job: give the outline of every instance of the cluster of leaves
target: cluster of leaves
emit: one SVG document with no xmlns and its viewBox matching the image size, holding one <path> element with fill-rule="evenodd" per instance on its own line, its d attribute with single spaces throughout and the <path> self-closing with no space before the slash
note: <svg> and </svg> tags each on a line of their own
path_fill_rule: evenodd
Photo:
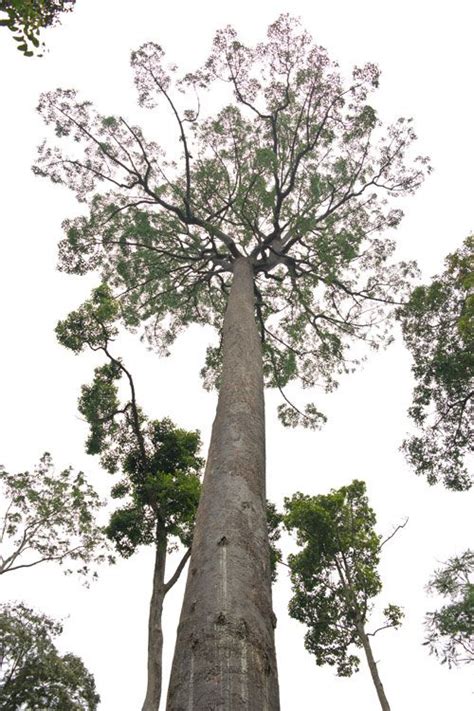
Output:
<svg viewBox="0 0 474 711">
<path fill-rule="evenodd" d="M 425 476 L 431 485 L 440 480 L 449 488 L 458 491 L 469 489 L 473 482 L 466 465 L 466 456 L 473 451 L 474 355 L 474 236 L 469 236 L 457 251 L 447 257 L 445 271 L 428 285 L 415 288 L 408 303 L 398 311 L 405 341 L 414 358 L 413 371 L 416 381 L 413 396 L 413 403 L 409 410 L 410 417 L 420 429 L 420 433 L 406 439 L 402 447 L 417 473 Z"/>
<path fill-rule="evenodd" d="M 79 410 L 90 426 L 86 447 L 89 454 L 98 454 L 105 469 L 111 473 L 121 470 L 124 478 L 112 488 L 112 498 L 127 499 L 127 503 L 112 514 L 106 532 L 121 555 L 128 557 L 141 545 L 156 543 L 158 538 L 176 537 L 186 546 L 190 545 L 195 513 L 200 493 L 200 472 L 204 462 L 197 454 L 201 444 L 198 432 L 179 429 L 167 418 L 160 421 L 147 419 L 137 404 L 133 378 L 121 360 L 111 355 L 109 342 L 117 333 L 116 321 L 119 315 L 119 305 L 106 285 L 101 285 L 83 305 L 58 324 L 56 331 L 60 342 L 77 353 L 85 347 L 103 351 L 109 359 L 107 363 L 95 369 L 93 383 L 83 386 L 79 402 Z M 119 383 L 124 375 L 128 381 L 131 398 L 122 404 L 119 394 Z"/>
<path fill-rule="evenodd" d="M 128 498 L 128 503 L 114 512 L 105 531 L 122 555 L 129 557 L 138 546 L 156 542 L 157 531 L 161 536 L 178 538 L 187 548 L 191 545 L 193 525 L 200 494 L 200 483 L 199 476 L 203 462 L 196 454 L 200 446 L 199 433 L 176 428 L 172 421 L 166 418 L 160 421 L 149 421 L 142 430 L 147 454 L 144 463 L 136 447 L 128 447 L 130 429 L 122 432 L 121 442 L 124 447 L 121 467 L 124 478 L 112 488 L 112 498 Z"/>
<path fill-rule="evenodd" d="M 425 643 L 433 654 L 443 663 L 447 663 L 450 668 L 454 665 L 474 662 L 474 583 L 472 576 L 474 569 L 474 551 L 468 550 L 463 553 L 448 560 L 446 564 L 434 574 L 427 587 L 430 592 L 447 598 L 451 601 L 436 611 L 427 614 L 425 624 L 427 634 Z"/>
<path fill-rule="evenodd" d="M 290 530 L 295 530 L 301 551 L 288 557 L 294 594 L 288 607 L 291 616 L 307 625 L 308 630 L 305 636 L 305 647 L 315 656 L 317 665 L 336 665 L 338 676 L 349 676 L 358 669 L 360 658 L 350 651 L 352 647 L 362 647 L 362 636 L 373 634 L 364 631 L 371 608 L 370 602 L 381 590 L 381 581 L 377 570 L 381 545 L 381 538 L 374 530 L 375 514 L 368 504 L 365 482 L 354 480 L 351 484 L 326 494 L 312 497 L 298 493 L 285 500 L 285 526 Z M 398 606 L 391 604 L 384 609 L 385 623 L 377 629 L 400 626 L 403 614 Z"/>
<path fill-rule="evenodd" d="M 71 654 L 60 655 L 52 640 L 62 632 L 62 625 L 43 614 L 37 613 L 20 602 L 19 604 L 3 604 L 0 608 L 0 694 L 2 711 L 16 711 L 21 708 L 34 709 L 47 709 L 51 711 L 96 711 L 101 697 L 96 693 L 94 679 L 85 667 L 81 659 Z"/>
<path fill-rule="evenodd" d="M 264 370 L 267 385 L 281 389 L 297 378 L 306 386 L 335 387 L 339 375 L 352 369 L 358 361 L 348 351 L 350 341 L 360 340 L 376 347 L 387 340 L 386 307 L 401 299 L 414 268 L 412 264 L 389 264 L 395 244 L 376 235 L 397 225 L 403 214 L 386 200 L 414 192 L 429 169 L 426 158 L 405 159 L 416 137 L 410 121 L 401 118 L 384 131 L 368 97 L 378 84 L 379 72 L 372 63 L 354 70 L 352 81 L 345 85 L 336 65 L 291 16 L 281 15 L 268 29 L 267 40 L 252 48 L 244 45 L 230 26 L 217 33 L 208 62 L 195 72 L 180 77 L 175 67 L 167 67 L 162 47 L 148 42 L 131 56 L 141 106 L 168 107 L 177 123 L 180 141 L 174 156 L 167 157 L 161 147 L 120 116 L 102 116 L 72 90 L 58 90 L 42 96 L 38 110 L 69 151 L 44 143 L 34 171 L 69 187 L 89 208 L 88 214 L 65 222 L 66 236 L 60 247 L 60 268 L 75 274 L 97 269 L 120 301 L 123 320 L 132 327 L 144 321 L 147 335 L 159 351 L 165 352 L 179 331 L 190 322 L 213 325 L 220 331 L 235 259 L 245 257 L 253 264 L 257 316 L 264 344 Z M 210 118 L 188 103 L 220 81 L 228 84 L 234 101 Z M 314 404 L 300 410 L 285 404 L 279 411 L 284 424 L 320 425 L 324 419 Z M 206 383 L 217 382 L 221 351 L 210 349 L 205 367 Z"/>
<path fill-rule="evenodd" d="M 40 32 L 43 28 L 49 27 L 59 22 L 59 17 L 61 13 L 72 10 L 76 0 L 0 0 L 0 12 L 7 16 L 0 19 L 0 27 L 5 27 L 11 31 L 14 39 L 17 43 L 17 49 L 27 56 L 33 56 L 40 47 L 41 43 L 39 38 Z"/>
<path fill-rule="evenodd" d="M 0 466 L 0 487 L 6 508 L 0 522 L 0 574 L 24 568 L 32 567 L 47 561 L 56 561 L 67 566 L 66 573 L 74 569 L 85 575 L 91 573 L 90 566 L 113 560 L 107 554 L 106 540 L 101 529 L 95 521 L 95 515 L 102 505 L 97 493 L 87 482 L 82 472 L 76 473 L 70 468 L 57 472 L 54 468 L 51 456 L 46 453 L 32 472 L 28 471 L 12 474 Z"/>
</svg>

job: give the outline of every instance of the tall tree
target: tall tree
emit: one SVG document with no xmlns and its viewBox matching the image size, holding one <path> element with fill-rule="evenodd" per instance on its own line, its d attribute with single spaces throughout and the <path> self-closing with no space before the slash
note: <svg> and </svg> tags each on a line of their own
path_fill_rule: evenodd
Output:
<svg viewBox="0 0 474 711">
<path fill-rule="evenodd" d="M 27 56 L 33 56 L 42 45 L 39 37 L 42 29 L 52 26 L 60 21 L 60 13 L 72 10 L 76 0 L 0 0 L 0 13 L 4 14 L 0 19 L 0 26 L 9 29 L 17 43 L 17 49 Z"/>
<path fill-rule="evenodd" d="M 404 440 L 403 448 L 410 463 L 417 473 L 425 476 L 431 485 L 441 480 L 447 488 L 458 491 L 466 490 L 472 486 L 472 477 L 468 472 L 466 458 L 473 452 L 474 354 L 474 236 L 469 236 L 460 248 L 445 259 L 445 272 L 433 278 L 431 284 L 415 287 L 407 304 L 398 310 L 398 317 L 401 321 L 404 339 L 414 359 L 412 369 L 416 382 L 409 414 L 419 429 L 419 433 Z"/>
<path fill-rule="evenodd" d="M 300 379 L 307 388 L 318 382 L 330 391 L 336 384 L 338 375 L 353 369 L 356 359 L 347 349 L 354 338 L 376 347 L 385 340 L 384 308 L 400 298 L 413 266 L 390 263 L 394 242 L 376 236 L 399 223 L 403 213 L 390 207 L 387 198 L 413 193 L 429 168 L 425 157 L 406 160 L 415 136 L 410 120 L 400 119 L 384 130 L 367 97 L 378 84 L 379 72 L 372 63 L 354 70 L 352 81 L 344 82 L 336 66 L 294 19 L 282 14 L 268 29 L 266 42 L 247 48 L 229 26 L 216 34 L 210 57 L 203 68 L 179 78 L 176 68 L 166 66 L 162 48 L 149 42 L 131 56 L 141 106 L 167 106 L 176 124 L 179 142 L 176 154 L 167 158 L 163 148 L 121 117 L 101 115 L 69 89 L 43 94 L 38 109 L 59 138 L 74 142 L 69 156 L 54 145 L 43 144 L 35 171 L 70 187 L 88 207 L 88 214 L 65 222 L 66 237 L 60 245 L 60 268 L 75 274 L 98 269 L 119 300 L 122 320 L 132 328 L 145 321 L 148 338 L 163 353 L 180 330 L 191 322 L 214 325 L 222 336 L 220 346 L 209 348 L 204 374 L 206 383 L 219 385 L 219 399 L 196 524 L 190 568 L 179 629 L 168 700 L 169 709 L 205 707 L 279 709 L 271 600 L 271 575 L 265 515 L 264 383 L 281 391 L 292 380 Z M 316 426 L 325 418 L 312 403 L 298 410 L 287 401 L 279 407 L 283 423 Z M 194 98 L 222 81 L 227 87 L 221 95 L 232 101 L 213 116 L 201 115 L 199 107 L 213 105 Z"/>
<path fill-rule="evenodd" d="M 16 604 L 4 604 L 0 606 L 0 702 L 2 711 L 18 711 L 18 709 L 48 709 L 48 711 L 96 711 L 101 697 L 96 693 L 94 678 L 85 667 L 81 659 L 71 654 L 59 655 L 53 641 L 62 631 L 61 624 L 21 603 Z"/>
<path fill-rule="evenodd" d="M 290 615 L 308 626 L 304 645 L 315 656 L 317 665 L 336 665 L 338 676 L 349 676 L 358 669 L 360 659 L 350 651 L 353 646 L 364 649 L 372 678 L 383 711 L 389 711 L 390 707 L 382 684 L 369 638 L 383 629 L 400 626 L 403 614 L 398 606 L 390 604 L 384 610 L 385 622 L 373 632 L 366 631 L 371 608 L 371 599 L 380 593 L 382 585 L 378 570 L 380 550 L 384 542 L 374 529 L 375 513 L 368 503 L 365 482 L 355 480 L 349 485 L 322 495 L 312 497 L 298 493 L 285 501 L 285 524 L 288 529 L 296 531 L 298 544 L 304 549 L 288 558 L 294 594 L 289 605 Z"/>
<path fill-rule="evenodd" d="M 71 467 L 59 472 L 55 469 L 50 455 L 46 452 L 34 470 L 11 474 L 0 466 L 0 493 L 2 497 L 3 514 L 0 519 L 0 575 L 20 569 L 30 568 L 49 561 L 55 561 L 65 566 L 65 573 L 74 569 L 86 575 L 90 573 L 95 576 L 95 566 L 110 557 L 107 552 L 106 539 L 94 517 L 102 505 L 101 500 L 82 472 L 74 473 Z"/>
<path fill-rule="evenodd" d="M 114 322 L 118 311 L 118 304 L 112 297 L 109 289 L 104 284 L 93 291 L 92 298 L 57 325 L 59 342 L 78 353 L 85 347 L 102 351 L 109 361 L 96 369 L 93 382 L 83 387 L 79 403 L 79 410 L 91 427 L 86 447 L 89 454 L 99 454 L 104 467 L 110 474 L 120 470 L 123 477 L 112 489 L 112 498 L 125 500 L 125 504 L 113 512 L 105 531 L 122 557 L 129 558 L 141 545 L 154 545 L 155 559 L 149 617 L 148 638 L 147 689 L 142 711 L 157 711 L 160 703 L 162 683 L 162 653 L 163 647 L 162 614 L 165 597 L 178 580 L 191 552 L 192 529 L 200 493 L 199 475 L 204 462 L 196 455 L 200 445 L 199 433 L 176 428 L 169 419 L 148 420 L 137 403 L 134 379 L 122 361 L 111 353 L 111 343 L 117 332 Z M 185 552 L 173 574 L 165 582 L 165 571 L 168 551 L 176 547 L 176 540 L 184 545 Z M 120 401 L 118 387 L 123 376 L 128 381 L 129 398 L 125 403 Z"/>
<path fill-rule="evenodd" d="M 426 639 L 424 644 L 428 645 L 430 652 L 440 659 L 441 663 L 447 663 L 450 668 L 454 665 L 474 663 L 474 581 L 472 577 L 474 570 L 474 554 L 473 550 L 468 550 L 460 555 L 454 556 L 435 572 L 428 585 L 429 592 L 443 596 L 450 601 L 439 609 L 427 614 L 425 623 L 426 631 Z"/>
</svg>

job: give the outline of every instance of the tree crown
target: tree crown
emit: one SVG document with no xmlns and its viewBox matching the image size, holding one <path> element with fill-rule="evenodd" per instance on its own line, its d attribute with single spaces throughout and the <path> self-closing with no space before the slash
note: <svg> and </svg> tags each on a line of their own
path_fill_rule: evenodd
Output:
<svg viewBox="0 0 474 711">
<path fill-rule="evenodd" d="M 166 65 L 162 48 L 150 42 L 131 55 L 140 104 L 149 108 L 167 107 L 175 121 L 179 139 L 175 155 L 166 157 L 164 148 L 119 116 L 102 116 L 70 89 L 43 94 L 38 108 L 47 124 L 53 125 L 57 137 L 74 146 L 69 155 L 53 145 L 42 145 L 35 171 L 71 188 L 88 207 L 88 215 L 65 221 L 66 236 L 60 246 L 60 267 L 75 274 L 97 269 L 119 299 L 122 319 L 131 327 L 145 321 L 150 340 L 164 352 L 182 328 L 191 322 L 221 326 L 234 261 L 243 256 L 252 262 L 255 278 L 256 311 L 264 345 L 264 366 L 267 385 L 280 388 L 298 377 L 308 387 L 318 383 L 331 390 L 338 374 L 350 370 L 356 361 L 346 353 L 351 338 L 379 345 L 387 335 L 381 321 L 387 304 L 400 299 L 413 264 L 389 264 L 395 244 L 376 235 L 398 224 L 403 212 L 390 206 L 388 199 L 414 192 L 429 169 L 426 158 L 405 159 L 415 138 L 410 120 L 400 119 L 384 131 L 368 96 L 378 84 L 379 72 L 372 63 L 354 70 L 351 82 L 344 82 L 337 66 L 292 17 L 283 14 L 268 29 L 267 40 L 252 48 L 244 46 L 230 26 L 217 33 L 208 62 L 195 72 L 180 76 L 175 68 Z M 220 83 L 226 85 L 231 102 L 211 117 L 204 115 L 199 95 Z M 280 414 L 285 424 L 318 424 L 323 418 L 314 405 L 301 412 L 283 405 Z M 219 366 L 219 348 L 209 350 L 205 371 L 207 384 L 217 381 Z"/>
<path fill-rule="evenodd" d="M 288 557 L 294 594 L 289 605 L 290 615 L 308 626 L 304 645 L 315 656 L 317 665 L 336 665 L 338 676 L 349 676 L 358 669 L 360 658 L 350 651 L 352 646 L 361 647 L 361 631 L 365 627 L 371 607 L 370 602 L 381 590 L 382 584 L 377 570 L 382 542 L 374 527 L 376 520 L 374 510 L 369 506 L 364 482 L 355 480 L 349 485 L 333 491 L 326 495 L 310 496 L 297 493 L 285 501 L 285 524 L 288 529 L 296 531 L 298 543 L 303 550 Z M 399 627 L 403 615 L 401 608 L 390 603 L 384 610 L 385 622 L 376 632 L 387 627 Z"/>
</svg>

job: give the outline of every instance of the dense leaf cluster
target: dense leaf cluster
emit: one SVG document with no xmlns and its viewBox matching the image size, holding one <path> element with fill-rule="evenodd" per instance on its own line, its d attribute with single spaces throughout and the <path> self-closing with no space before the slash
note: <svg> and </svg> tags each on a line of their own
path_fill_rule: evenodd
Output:
<svg viewBox="0 0 474 711">
<path fill-rule="evenodd" d="M 7 16 L 0 19 L 0 27 L 6 27 L 12 32 L 18 48 L 25 56 L 33 56 L 41 44 L 39 37 L 41 29 L 55 25 L 59 20 L 59 16 L 63 12 L 72 10 L 76 0 L 0 0 L 0 12 Z"/>
<path fill-rule="evenodd" d="M 447 257 L 445 271 L 429 284 L 415 288 L 408 303 L 398 311 L 405 341 L 414 358 L 412 369 L 416 382 L 413 395 L 413 403 L 409 410 L 410 416 L 419 429 L 419 433 L 406 439 L 403 448 L 411 465 L 432 484 L 440 480 L 451 490 L 466 490 L 472 485 L 472 478 L 468 473 L 466 457 L 473 452 L 474 352 L 474 239 L 471 235 L 457 251 Z"/>
<path fill-rule="evenodd" d="M 19 604 L 3 604 L 0 608 L 0 704 L 2 711 L 18 711 L 18 709 L 58 711 L 96 711 L 100 698 L 95 689 L 95 682 L 79 657 L 71 654 L 59 655 L 53 641 L 62 631 L 62 625 L 43 614 L 37 613 L 20 602 Z"/>
<path fill-rule="evenodd" d="M 112 490 L 112 498 L 127 498 L 129 503 L 113 512 L 105 533 L 115 542 L 118 552 L 127 557 L 132 554 L 139 545 L 155 543 L 157 534 L 178 538 L 186 547 L 191 545 L 193 524 L 200 493 L 199 475 L 203 462 L 196 454 L 200 444 L 198 432 L 189 432 L 175 427 L 169 419 L 148 422 L 143 430 L 147 454 L 145 463 L 136 449 L 129 448 L 126 441 L 121 466 L 124 477 Z"/>
<path fill-rule="evenodd" d="M 196 72 L 181 76 L 165 63 L 163 48 L 149 42 L 131 55 L 141 106 L 171 111 L 180 139 L 174 154 L 167 156 L 163 147 L 121 116 L 103 116 L 69 89 L 43 94 L 38 109 L 65 148 L 50 142 L 42 145 L 34 171 L 71 188 L 87 206 L 87 214 L 64 222 L 66 236 L 60 247 L 60 267 L 71 274 L 97 270 L 120 302 L 121 318 L 131 327 L 144 321 L 150 341 L 164 353 L 181 329 L 192 321 L 221 328 L 234 261 L 243 256 L 253 265 L 257 316 L 264 345 L 264 371 L 267 385 L 281 389 L 297 378 L 308 388 L 317 383 L 328 389 L 335 387 L 339 374 L 352 369 L 358 359 L 347 350 L 354 338 L 376 346 L 384 342 L 386 306 L 401 298 L 414 265 L 389 263 L 395 244 L 377 235 L 397 225 L 403 215 L 388 200 L 414 192 L 429 169 L 425 158 L 406 159 L 415 137 L 410 120 L 400 119 L 384 130 L 368 97 L 378 84 L 379 72 L 373 64 L 354 70 L 351 82 L 344 82 L 337 67 L 293 18 L 283 15 L 268 28 L 267 40 L 252 48 L 244 45 L 230 26 L 217 33 L 208 62 Z M 286 424 L 318 425 L 325 419 L 312 403 L 303 412 L 283 404 L 279 413 Z M 224 82 L 230 102 L 213 116 L 206 115 L 200 96 Z M 219 378 L 220 348 L 209 350 L 204 379 L 209 386 Z"/>
</svg>

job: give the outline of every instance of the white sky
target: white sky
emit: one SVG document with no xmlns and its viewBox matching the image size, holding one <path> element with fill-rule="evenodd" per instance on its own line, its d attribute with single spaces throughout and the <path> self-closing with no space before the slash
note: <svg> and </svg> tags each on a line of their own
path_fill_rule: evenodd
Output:
<svg viewBox="0 0 474 711">
<path fill-rule="evenodd" d="M 79 211 L 71 193 L 31 174 L 30 166 L 45 129 L 34 110 L 40 92 L 61 86 L 76 88 L 108 113 L 138 116 L 129 65 L 130 51 L 149 39 L 163 44 L 171 61 L 192 69 L 206 57 L 215 29 L 233 23 L 248 43 L 261 38 L 267 25 L 283 10 L 302 16 L 305 26 L 345 69 L 372 60 L 382 67 L 381 88 L 373 101 L 387 120 L 403 115 L 414 116 L 420 151 L 430 153 L 435 171 L 415 197 L 406 202 L 406 217 L 397 232 L 400 258 L 417 258 L 426 278 L 441 269 L 443 258 L 472 231 L 472 166 L 474 154 L 472 33 L 474 13 L 470 2 L 345 0 L 306 5 L 302 0 L 226 3 L 209 0 L 160 3 L 149 0 L 78 0 L 76 10 L 45 36 L 50 52 L 42 59 L 23 59 L 5 30 L 0 35 L 1 96 L 0 247 L 0 308 L 1 360 L 0 460 L 11 472 L 32 467 L 45 449 L 52 453 L 59 468 L 70 464 L 87 472 L 91 481 L 105 494 L 113 482 L 83 450 L 86 427 L 77 417 L 76 404 L 80 384 L 89 381 L 96 361 L 90 355 L 75 357 L 55 343 L 54 324 L 85 298 L 96 279 L 62 275 L 55 271 L 56 245 L 61 236 L 61 220 Z M 471 671 L 442 668 L 421 646 L 423 613 L 435 604 L 422 589 L 439 562 L 472 544 L 472 496 L 430 487 L 408 470 L 398 448 L 409 425 L 404 414 L 411 398 L 410 359 L 399 342 L 386 351 L 371 356 L 362 371 L 344 379 L 337 392 L 319 401 L 330 420 L 321 433 L 283 430 L 275 417 L 276 397 L 268 393 L 268 497 L 279 503 L 296 490 L 317 495 L 361 477 L 367 481 L 370 500 L 378 515 L 378 531 L 388 533 L 408 515 L 410 524 L 386 548 L 381 569 L 384 585 L 380 603 L 393 602 L 406 607 L 406 622 L 399 632 L 388 631 L 375 638 L 374 647 L 385 689 L 394 711 L 428 708 L 432 711 L 472 709 L 474 686 Z M 152 552 L 144 551 L 104 572 L 90 591 L 52 566 L 6 575 L 1 580 L 0 599 L 21 599 L 54 616 L 68 616 L 60 648 L 79 654 L 95 676 L 104 711 L 135 711 L 143 702 L 146 664 L 146 627 L 151 580 Z M 150 417 L 169 415 L 181 426 L 200 429 L 207 444 L 215 408 L 215 396 L 203 392 L 198 376 L 210 334 L 193 327 L 179 339 L 169 359 L 161 361 L 130 336 L 124 339 L 121 353 L 136 376 L 139 397 Z M 282 711 L 337 711 L 349 707 L 361 711 L 379 708 L 364 660 L 359 675 L 339 680 L 328 667 L 318 668 L 303 647 L 303 626 L 288 619 L 286 608 L 290 592 L 284 569 L 274 591 Z M 165 605 L 166 676 L 173 645 L 183 580 Z M 159 132 L 159 116 L 146 114 L 142 122 Z"/>
</svg>

